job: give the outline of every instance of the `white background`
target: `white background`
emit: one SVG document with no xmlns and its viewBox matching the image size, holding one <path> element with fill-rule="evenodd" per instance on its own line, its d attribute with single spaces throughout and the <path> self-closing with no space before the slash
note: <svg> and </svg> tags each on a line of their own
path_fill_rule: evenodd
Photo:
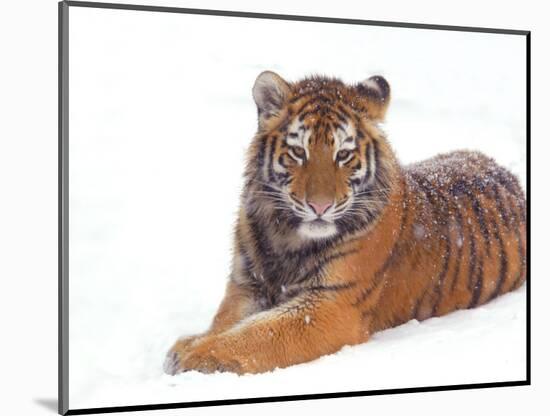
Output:
<svg viewBox="0 0 550 416">
<path fill-rule="evenodd" d="M 14 413 L 47 412 L 40 403 L 51 401 L 56 396 L 56 335 L 57 169 L 56 98 L 57 7 L 54 2 L 42 1 L 10 6 L 15 10 L 3 12 L 2 37 L 3 49 L 8 51 L 2 71 L 3 110 L 1 163 L 3 196 L 2 215 L 2 241 L 4 290 L 2 294 L 2 309 L 3 336 L 1 369 L 9 393 L 5 403 Z M 527 7 L 528 2 L 515 9 L 500 2 L 477 4 L 461 2 L 459 8 L 443 10 L 435 3 L 395 4 L 351 7 L 351 3 L 303 5 L 281 2 L 270 7 L 260 8 L 244 2 L 213 2 L 177 3 L 182 6 L 348 17 L 371 19 L 464 25 L 502 27 L 533 30 L 533 164 L 534 168 L 532 210 L 534 223 L 532 275 L 541 277 L 533 282 L 533 387 L 522 388 L 333 400 L 317 402 L 253 405 L 226 408 L 184 410 L 196 414 L 243 412 L 314 411 L 321 409 L 336 411 L 342 407 L 354 407 L 359 410 L 394 412 L 416 408 L 424 414 L 440 413 L 443 408 L 447 414 L 462 414 L 469 409 L 505 414 L 515 414 L 543 399 L 541 392 L 548 388 L 543 375 L 549 370 L 546 355 L 548 340 L 544 329 L 545 305 L 544 298 L 548 285 L 539 259 L 543 258 L 541 241 L 546 230 L 542 217 L 544 206 L 544 139 L 546 135 L 544 99 L 547 89 L 548 62 L 543 60 L 547 36 L 542 11 Z M 173 411 L 158 414 L 180 414 L 184 411 Z"/>
</svg>

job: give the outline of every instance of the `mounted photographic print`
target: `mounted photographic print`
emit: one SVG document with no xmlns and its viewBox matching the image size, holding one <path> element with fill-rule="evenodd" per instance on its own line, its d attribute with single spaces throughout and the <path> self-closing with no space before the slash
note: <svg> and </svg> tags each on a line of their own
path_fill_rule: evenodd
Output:
<svg viewBox="0 0 550 416">
<path fill-rule="evenodd" d="M 60 3 L 60 414 L 150 409 L 521 385 L 530 384 L 529 327 L 529 32 L 521 31 L 398 23 L 69 1 Z"/>
</svg>

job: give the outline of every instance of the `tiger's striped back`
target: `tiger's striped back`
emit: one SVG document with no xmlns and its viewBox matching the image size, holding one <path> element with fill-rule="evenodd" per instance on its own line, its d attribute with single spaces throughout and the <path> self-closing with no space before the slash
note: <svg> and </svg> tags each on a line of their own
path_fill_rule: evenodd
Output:
<svg viewBox="0 0 550 416">
<path fill-rule="evenodd" d="M 392 251 L 397 253 L 386 273 L 387 282 L 379 300 L 380 307 L 374 325 L 378 329 L 396 325 L 412 319 L 425 319 L 432 316 L 440 316 L 455 310 L 476 307 L 520 286 L 526 279 L 526 248 L 525 201 L 522 189 L 514 176 L 491 159 L 477 152 L 457 151 L 438 156 L 403 168 L 405 193 L 403 203 L 407 210 L 400 227 L 402 236 Z"/>
</svg>

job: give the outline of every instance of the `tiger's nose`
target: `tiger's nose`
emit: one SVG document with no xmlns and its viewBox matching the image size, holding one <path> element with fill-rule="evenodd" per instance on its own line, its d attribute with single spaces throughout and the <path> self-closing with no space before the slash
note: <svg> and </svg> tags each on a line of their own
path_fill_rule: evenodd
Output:
<svg viewBox="0 0 550 416">
<path fill-rule="evenodd" d="M 308 205 L 313 209 L 316 214 L 320 216 L 324 214 L 332 205 L 332 202 L 324 201 L 319 202 L 307 201 Z"/>
</svg>

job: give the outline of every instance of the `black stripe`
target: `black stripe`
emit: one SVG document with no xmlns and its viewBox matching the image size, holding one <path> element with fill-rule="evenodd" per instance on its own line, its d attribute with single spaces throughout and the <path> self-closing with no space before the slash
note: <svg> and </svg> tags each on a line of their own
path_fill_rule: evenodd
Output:
<svg viewBox="0 0 550 416">
<path fill-rule="evenodd" d="M 373 292 L 378 288 L 382 281 L 382 277 L 384 276 L 385 269 L 384 272 L 380 272 L 375 273 L 375 276 L 371 285 L 366 289 L 362 291 L 360 296 L 352 303 L 352 306 L 356 307 L 363 303 L 371 294 Z"/>
<path fill-rule="evenodd" d="M 305 281 L 322 273 L 324 268 L 331 262 L 335 260 L 358 252 L 358 248 L 345 251 L 339 251 L 332 254 L 319 260 L 316 264 L 305 273 L 301 276 L 299 280 L 300 282 Z"/>
<path fill-rule="evenodd" d="M 300 206 L 303 206 L 303 203 L 292 193 L 287 194 L 289 195 L 289 196 L 293 201 L 294 202 Z"/>
<path fill-rule="evenodd" d="M 469 289 L 472 293 L 472 295 L 468 308 L 471 308 L 477 305 L 480 297 L 483 284 L 483 257 L 481 256 L 477 257 L 476 249 L 476 245 L 474 236 L 470 226 L 470 243 L 471 245 L 470 250 Z M 477 271 L 477 279 L 475 275 Z"/>
<path fill-rule="evenodd" d="M 496 204 L 497 213 L 502 219 L 507 230 L 510 226 L 510 221 L 507 208 L 504 206 L 500 192 L 499 185 L 495 183 L 492 190 L 492 196 Z"/>
<path fill-rule="evenodd" d="M 373 146 L 374 158 L 375 161 L 374 172 L 371 167 L 372 174 L 376 175 L 381 169 L 379 169 L 380 165 L 380 159 L 379 145 L 377 140 L 373 139 L 372 142 Z"/>
<path fill-rule="evenodd" d="M 333 103 L 333 99 L 329 96 L 320 92 L 317 92 L 316 100 L 324 104 L 332 105 Z M 322 89 L 321 91 L 323 91 Z"/>
<path fill-rule="evenodd" d="M 336 204 L 334 207 L 336 209 L 340 207 L 348 201 L 350 199 L 347 197 L 338 202 Z"/>
<path fill-rule="evenodd" d="M 370 164 L 370 155 L 372 144 L 371 142 L 367 142 L 365 146 L 365 159 L 366 167 L 365 178 L 365 182 L 369 182 L 372 176 L 374 176 L 370 173 L 374 171 L 372 171 L 372 167 Z"/>
<path fill-rule="evenodd" d="M 477 306 L 480 298 L 483 285 L 484 263 L 483 257 L 480 257 L 479 259 L 477 271 L 478 275 L 476 282 L 474 286 L 471 301 L 467 308 L 471 308 Z"/>
<path fill-rule="evenodd" d="M 449 229 L 447 223 L 446 233 L 443 237 L 444 246 L 443 265 L 438 276 L 436 280 L 436 285 L 434 289 L 436 300 L 432 307 L 431 316 L 434 316 L 435 313 L 440 304 L 442 299 L 442 295 L 441 290 L 446 275 L 447 275 L 451 252 L 450 237 Z"/>
<path fill-rule="evenodd" d="M 281 183 L 285 183 L 290 176 L 290 174 L 285 172 L 286 173 L 276 173 L 276 177 L 279 182 Z"/>
<path fill-rule="evenodd" d="M 331 285 L 321 285 L 313 286 L 305 288 L 305 290 L 315 292 L 323 292 L 328 291 L 333 292 L 345 290 L 355 287 L 357 283 L 356 281 L 349 281 L 351 282 L 342 283 Z"/>
<path fill-rule="evenodd" d="M 464 240 L 463 223 L 463 218 L 459 207 L 455 212 L 456 216 L 455 218 L 458 223 L 458 227 L 459 237 L 461 242 L 458 246 L 457 262 L 455 270 L 453 275 L 450 292 L 455 290 L 459 275 L 461 267 L 462 261 Z"/>
<path fill-rule="evenodd" d="M 468 225 L 469 239 L 470 259 L 469 263 L 468 278 L 468 288 L 471 292 L 473 290 L 474 282 L 474 275 L 476 267 L 477 256 L 476 255 L 476 250 L 475 237 L 472 228 L 471 224 Z"/>
<path fill-rule="evenodd" d="M 333 110 L 333 112 L 339 120 L 339 121 L 343 123 L 347 123 L 348 121 L 348 119 L 338 111 Z"/>
<path fill-rule="evenodd" d="M 488 302 L 489 301 L 495 298 L 500 292 L 504 283 L 506 276 L 508 272 L 508 262 L 506 253 L 503 241 L 500 234 L 500 228 L 497 222 L 493 218 L 492 224 L 494 228 L 494 237 L 498 244 L 499 250 L 499 255 L 500 263 L 499 268 L 498 279 L 493 292 L 488 298 Z"/>
<path fill-rule="evenodd" d="M 269 258 L 272 254 L 272 249 L 270 244 L 265 234 L 262 230 L 262 227 L 255 218 L 249 218 L 248 224 L 250 228 L 253 240 L 254 240 L 254 246 L 256 249 L 258 259 L 261 261 L 264 259 Z"/>
<path fill-rule="evenodd" d="M 346 132 L 344 128 L 341 124 L 336 121 L 328 121 L 329 125 L 332 129 L 332 130 L 336 131 L 337 130 L 341 130 L 345 133 Z"/>
<path fill-rule="evenodd" d="M 479 225 L 481 233 L 483 236 L 485 243 L 485 247 L 487 256 L 490 256 L 490 239 L 489 230 L 488 230 L 484 215 L 484 209 L 479 201 L 476 197 L 472 195 L 471 198 L 473 211 L 474 211 L 476 219 Z"/>
<path fill-rule="evenodd" d="M 511 285 L 510 290 L 515 290 L 520 286 L 522 282 L 522 278 L 525 272 L 526 266 L 526 262 L 523 243 L 521 237 L 519 226 L 516 226 L 516 236 L 518 244 L 518 254 L 520 261 L 520 268 L 516 277 Z"/>
<path fill-rule="evenodd" d="M 319 296 L 327 292 L 337 292 L 350 289 L 356 286 L 357 282 L 355 281 L 351 281 L 349 282 L 331 285 L 324 285 L 322 284 L 313 286 L 296 288 L 285 292 L 286 297 L 286 301 L 290 300 L 305 293 L 310 295 Z"/>
<path fill-rule="evenodd" d="M 314 100 L 310 98 L 310 99 L 306 101 L 303 103 L 302 104 L 298 110 L 297 108 L 296 114 L 300 114 L 305 108 L 311 104 Z M 302 118 L 301 120 L 303 120 Z"/>
<path fill-rule="evenodd" d="M 518 207 L 518 199 L 513 195 L 508 195 L 507 201 L 510 208 L 511 225 L 514 229 L 517 241 L 518 249 L 518 257 L 520 261 L 520 268 L 510 287 L 510 290 L 514 290 L 521 284 L 526 265 L 525 262 L 524 248 L 523 243 L 521 238 L 520 227 L 522 227 L 524 223 L 520 221 L 521 216 L 520 212 L 520 218 L 513 207 Z"/>
<path fill-rule="evenodd" d="M 343 115 L 349 119 L 351 118 L 351 116 L 348 110 L 343 107 L 343 105 L 339 103 L 337 106 L 338 111 L 340 111 Z"/>
</svg>

